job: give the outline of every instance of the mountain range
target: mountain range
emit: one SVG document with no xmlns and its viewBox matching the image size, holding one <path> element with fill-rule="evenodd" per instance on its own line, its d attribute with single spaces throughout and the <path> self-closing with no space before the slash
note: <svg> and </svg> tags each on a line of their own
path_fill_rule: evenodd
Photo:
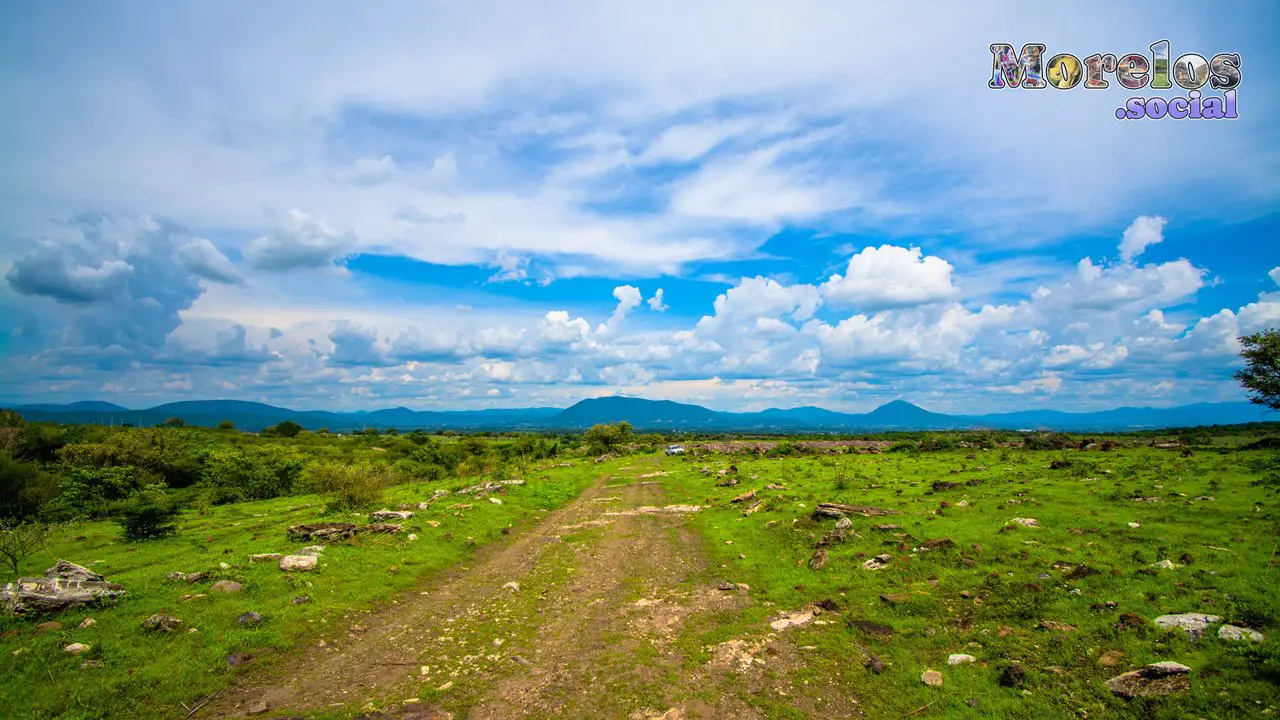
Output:
<svg viewBox="0 0 1280 720">
<path fill-rule="evenodd" d="M 640 431 L 770 432 L 776 433 L 972 429 L 1130 430 L 1280 421 L 1280 415 L 1248 403 L 1201 403 L 1167 408 L 1127 407 L 1083 413 L 1043 410 L 974 415 L 950 415 L 931 412 L 908 402 L 895 400 L 864 414 L 843 413 L 812 406 L 736 413 L 716 411 L 696 405 L 617 396 L 583 400 L 565 409 L 546 407 L 458 411 L 415 411 L 404 407 L 358 412 L 300 411 L 254 402 L 231 400 L 181 401 L 144 409 L 131 409 L 102 401 L 84 401 L 67 404 L 9 405 L 29 420 L 65 423 L 155 425 L 177 416 L 188 425 L 213 427 L 228 420 L 241 430 L 257 431 L 289 419 L 311 430 L 326 428 L 335 432 L 369 428 L 483 430 L 581 430 L 595 424 L 627 420 Z"/>
</svg>

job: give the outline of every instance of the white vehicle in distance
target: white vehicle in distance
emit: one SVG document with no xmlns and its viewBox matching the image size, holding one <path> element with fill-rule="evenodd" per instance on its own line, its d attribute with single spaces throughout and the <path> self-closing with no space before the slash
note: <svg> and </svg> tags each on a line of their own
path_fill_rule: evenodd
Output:
<svg viewBox="0 0 1280 720">
<path fill-rule="evenodd" d="M 665 450 L 665 455 L 673 455 L 684 454 L 685 450 L 682 446 L 678 445 L 668 445 Z"/>
</svg>

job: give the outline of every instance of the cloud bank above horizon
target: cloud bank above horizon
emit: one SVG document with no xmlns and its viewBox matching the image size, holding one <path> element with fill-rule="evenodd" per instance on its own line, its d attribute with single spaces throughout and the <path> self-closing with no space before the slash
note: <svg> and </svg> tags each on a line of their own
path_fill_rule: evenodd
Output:
<svg viewBox="0 0 1280 720">
<path fill-rule="evenodd" d="M 1237 367 L 1237 335 L 1280 324 L 1280 152 L 1271 138 L 1278 95 L 1263 75 L 1278 53 L 1254 22 L 1218 28 L 1205 8 L 1180 4 L 1153 26 L 1149 13 L 1107 6 L 1109 21 L 1007 20 L 938 3 L 929 14 L 869 4 L 769 3 L 612 7 L 557 2 L 538 7 L 482 2 L 458 6 L 389 6 L 375 17 L 340 5 L 179 7 L 75 11 L 44 7 L 5 9 L 0 82 L 18 99 L 0 130 L 0 149 L 10 161 L 0 173 L 0 400 L 32 402 L 105 399 L 133 405 L 226 396 L 304 408 L 542 406 L 613 394 L 684 400 L 731 411 L 806 404 L 861 411 L 901 396 L 940 411 L 996 411 L 1042 405 L 1073 409 L 1242 399 L 1229 374 Z M 1178 51 L 1242 53 L 1241 119 L 1227 122 L 1117 122 L 1111 113 L 1125 91 L 989 91 L 990 42 L 1045 42 L 1053 52 L 1138 52 L 1167 36 Z M 1250 13 L 1275 18 L 1277 9 L 1261 2 Z"/>
</svg>

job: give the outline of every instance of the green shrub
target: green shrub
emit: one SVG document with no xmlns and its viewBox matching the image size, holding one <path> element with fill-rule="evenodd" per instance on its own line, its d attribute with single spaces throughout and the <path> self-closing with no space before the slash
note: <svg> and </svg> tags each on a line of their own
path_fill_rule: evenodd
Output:
<svg viewBox="0 0 1280 720">
<path fill-rule="evenodd" d="M 0 518 L 26 518 L 35 515 L 43 505 L 55 496 L 58 491 L 57 481 L 54 477 L 44 472 L 35 464 L 0 456 Z"/>
<path fill-rule="evenodd" d="M 181 511 L 174 501 L 163 489 L 154 487 L 138 493 L 115 507 L 115 520 L 124 529 L 124 539 L 131 541 L 138 541 L 156 539 L 176 534 L 176 521 Z"/>
<path fill-rule="evenodd" d="M 333 511 L 359 510 L 381 502 L 386 488 L 392 483 L 393 475 L 385 469 L 368 464 L 349 464 L 325 462 L 316 462 L 306 468 L 303 484 L 312 490 L 332 494 L 326 508 Z"/>
</svg>

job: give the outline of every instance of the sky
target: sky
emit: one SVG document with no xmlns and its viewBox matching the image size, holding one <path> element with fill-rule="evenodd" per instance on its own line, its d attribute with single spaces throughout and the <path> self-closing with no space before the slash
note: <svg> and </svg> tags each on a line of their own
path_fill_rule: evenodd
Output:
<svg viewBox="0 0 1280 720">
<path fill-rule="evenodd" d="M 342 3 L 9 3 L 0 12 L 0 158 L 0 402 L 58 402 L 99 398 L 138 408 L 174 400 L 236 398 L 304 409 L 563 407 L 584 398 L 620 394 L 742 410 L 809 405 L 858 412 L 901 398 L 939 412 L 991 412 L 1043 407 L 1072 410 L 1244 400 L 1230 374 L 1239 367 L 1237 336 L 1280 324 L 1280 146 L 1277 142 L 1280 7 L 1273 2 L 1129 4 L 1074 2 L 1068 15 L 998 3 L 760 2 L 473 2 Z M 992 43 L 1045 43 L 1047 54 L 1142 53 L 1167 38 L 1173 53 L 1240 54 L 1237 120 L 1116 120 L 1115 109 L 1132 96 L 1184 97 L 1188 91 L 1107 89 L 991 89 Z"/>
</svg>

